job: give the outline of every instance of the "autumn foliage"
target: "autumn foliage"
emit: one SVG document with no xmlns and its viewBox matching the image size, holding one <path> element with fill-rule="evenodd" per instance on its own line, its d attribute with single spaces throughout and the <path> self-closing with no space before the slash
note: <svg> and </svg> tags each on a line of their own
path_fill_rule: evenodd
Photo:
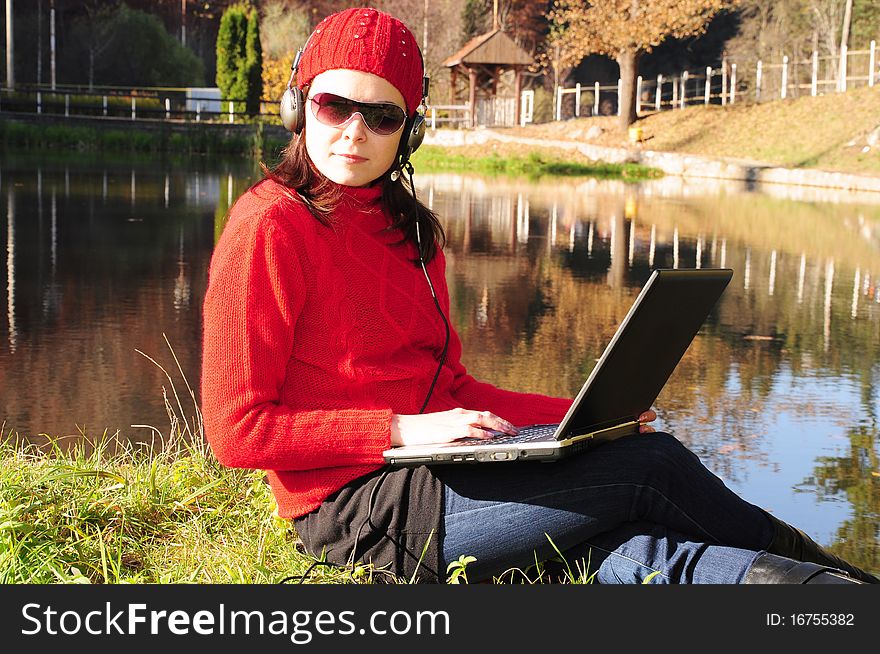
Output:
<svg viewBox="0 0 880 654">
<path fill-rule="evenodd" d="M 603 54 L 613 58 L 619 63 L 622 83 L 620 115 L 623 129 L 636 120 L 635 101 L 637 69 L 639 57 L 670 37 L 680 38 L 702 34 L 709 22 L 720 10 L 734 6 L 738 0 L 604 0 L 593 2 L 584 2 L 580 0 L 558 0 L 550 16 L 553 23 L 551 42 L 559 47 L 560 61 L 563 65 L 575 65 L 586 55 Z"/>
</svg>

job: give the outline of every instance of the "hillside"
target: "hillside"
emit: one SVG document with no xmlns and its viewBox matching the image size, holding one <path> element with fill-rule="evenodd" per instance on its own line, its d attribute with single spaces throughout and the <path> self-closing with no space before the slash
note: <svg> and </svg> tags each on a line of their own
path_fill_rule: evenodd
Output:
<svg viewBox="0 0 880 654">
<path fill-rule="evenodd" d="M 880 176 L 880 85 L 850 90 L 846 93 L 788 99 L 759 104 L 740 103 L 730 106 L 700 105 L 643 116 L 637 123 L 643 130 L 643 149 L 752 160 L 784 167 L 817 169 Z M 552 140 L 572 140 L 607 147 L 629 147 L 626 136 L 616 130 L 616 117 L 602 116 L 531 125 L 519 128 L 496 128 L 492 131 L 509 135 Z"/>
</svg>

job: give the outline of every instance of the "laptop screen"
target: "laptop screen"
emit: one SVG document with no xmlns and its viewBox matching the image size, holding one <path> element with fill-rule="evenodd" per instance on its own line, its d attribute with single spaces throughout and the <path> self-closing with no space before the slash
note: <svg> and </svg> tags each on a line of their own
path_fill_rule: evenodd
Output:
<svg viewBox="0 0 880 654">
<path fill-rule="evenodd" d="M 720 297 L 732 277 L 731 269 L 659 269 L 654 271 L 606 348 L 562 423 L 561 433 L 568 436 L 594 431 L 637 419 L 640 414 L 651 407 L 673 371 Z"/>
</svg>

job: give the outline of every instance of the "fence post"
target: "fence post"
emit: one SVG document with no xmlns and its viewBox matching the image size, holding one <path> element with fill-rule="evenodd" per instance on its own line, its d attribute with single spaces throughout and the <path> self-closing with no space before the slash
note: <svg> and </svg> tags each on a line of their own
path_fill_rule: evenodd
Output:
<svg viewBox="0 0 880 654">
<path fill-rule="evenodd" d="M 555 104 L 556 106 L 555 116 L 557 121 L 561 121 L 561 113 L 562 91 L 562 87 L 558 86 L 556 90 Z"/>
<path fill-rule="evenodd" d="M 201 107 L 202 105 L 201 101 L 198 101 L 196 105 L 196 122 L 200 122 Z"/>
<path fill-rule="evenodd" d="M 872 40 L 870 43 L 869 54 L 869 68 L 868 83 L 870 87 L 874 86 L 875 69 L 876 61 L 876 41 Z"/>
<path fill-rule="evenodd" d="M 840 50 L 840 66 L 838 90 L 841 92 L 845 92 L 847 90 L 848 46 L 842 43 Z"/>
<path fill-rule="evenodd" d="M 735 103 L 736 91 L 736 76 L 737 64 L 733 63 L 731 66 L 731 71 L 730 94 L 730 103 L 731 105 Z"/>
<path fill-rule="evenodd" d="M 811 96 L 815 97 L 818 93 L 818 51 L 812 51 L 812 65 L 811 88 Z"/>
<path fill-rule="evenodd" d="M 617 84 L 617 115 L 620 116 L 622 112 L 622 80 L 620 77 Z"/>
<path fill-rule="evenodd" d="M 42 113 L 42 103 L 41 92 L 37 90 L 36 97 L 36 112 L 38 115 Z"/>
<path fill-rule="evenodd" d="M 708 105 L 710 101 L 711 89 L 711 82 L 712 70 L 711 66 L 706 66 L 706 74 L 704 92 L 704 104 Z"/>
<path fill-rule="evenodd" d="M 658 73 L 657 80 L 657 84 L 655 92 L 655 108 L 658 113 L 661 109 L 662 99 L 662 91 L 663 75 Z"/>
<path fill-rule="evenodd" d="M 580 118 L 581 91 L 581 85 L 578 81 L 575 88 L 575 116 Z"/>
<path fill-rule="evenodd" d="M 70 96 L 69 93 L 65 92 L 65 117 L 69 117 Z"/>
<path fill-rule="evenodd" d="M 726 58 L 722 58 L 722 75 L 721 98 L 721 104 L 726 106 L 727 102 L 727 76 L 728 66 Z"/>
<path fill-rule="evenodd" d="M 165 114 L 166 120 L 170 119 L 170 100 L 166 96 L 165 101 Z"/>
<path fill-rule="evenodd" d="M 758 59 L 756 70 L 756 87 L 755 96 L 756 102 L 760 102 L 761 91 L 762 83 L 762 61 Z"/>
<path fill-rule="evenodd" d="M 136 100 L 135 96 L 131 96 L 131 119 L 135 121 L 136 115 Z"/>
<path fill-rule="evenodd" d="M 107 97 L 105 94 L 102 99 L 102 106 L 103 116 L 107 116 L 108 105 L 107 101 Z"/>
<path fill-rule="evenodd" d="M 684 109 L 686 105 L 687 81 L 689 77 L 688 71 L 683 71 L 681 78 L 681 101 L 680 108 Z"/>
<path fill-rule="evenodd" d="M 594 85 L 594 101 L 593 116 L 599 116 L 600 92 L 600 84 L 597 80 Z"/>
<path fill-rule="evenodd" d="M 672 83 L 672 90 L 671 109 L 675 109 L 678 105 L 678 95 L 679 87 L 680 83 L 678 79 L 673 78 Z"/>
<path fill-rule="evenodd" d="M 230 99 L 229 104 L 229 123 L 232 124 L 234 123 L 234 104 Z"/>
<path fill-rule="evenodd" d="M 523 92 L 523 97 L 522 101 L 524 109 L 521 115 L 521 125 L 523 126 L 534 121 L 534 90 L 528 90 Z"/>
<path fill-rule="evenodd" d="M 643 80 L 642 76 L 638 76 L 636 86 L 636 116 L 641 112 L 641 104 L 642 86 Z"/>
<path fill-rule="evenodd" d="M 788 63 L 789 59 L 787 55 L 783 56 L 782 71 L 781 94 L 781 98 L 784 99 L 787 97 L 788 71 Z"/>
<path fill-rule="evenodd" d="M 431 128 L 432 130 L 436 130 L 436 109 L 435 107 L 431 107 Z"/>
</svg>

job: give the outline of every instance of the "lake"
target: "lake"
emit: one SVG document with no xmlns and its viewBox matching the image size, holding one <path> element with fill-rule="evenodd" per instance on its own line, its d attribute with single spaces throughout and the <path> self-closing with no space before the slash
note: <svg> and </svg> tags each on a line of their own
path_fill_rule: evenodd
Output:
<svg viewBox="0 0 880 654">
<path fill-rule="evenodd" d="M 657 427 L 675 434 L 738 493 L 802 528 L 855 563 L 879 571 L 880 466 L 878 462 L 878 418 L 880 411 L 880 195 L 791 187 L 748 189 L 742 184 L 669 178 L 636 184 L 579 179 L 528 181 L 416 172 L 418 196 L 440 215 L 449 237 L 447 252 L 453 323 L 463 340 L 465 364 L 476 377 L 510 389 L 574 396 L 653 268 L 731 267 L 735 277 L 656 402 Z M 0 159 L 0 237 L 3 241 L 6 310 L 0 331 L 0 395 L 4 433 L 43 445 L 51 435 L 68 444 L 105 435 L 132 442 L 157 442 L 197 417 L 202 302 L 210 257 L 230 203 L 260 176 L 252 161 L 206 159 L 116 159 L 54 153 L 50 156 L 4 154 Z"/>
</svg>

